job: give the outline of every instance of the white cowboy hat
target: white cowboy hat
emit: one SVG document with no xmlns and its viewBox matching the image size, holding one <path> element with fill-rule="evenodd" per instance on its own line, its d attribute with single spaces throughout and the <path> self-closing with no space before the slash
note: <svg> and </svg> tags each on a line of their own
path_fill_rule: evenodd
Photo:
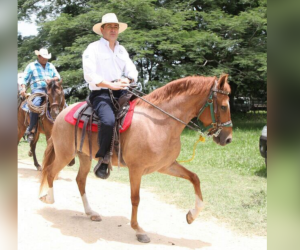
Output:
<svg viewBox="0 0 300 250">
<path fill-rule="evenodd" d="M 103 15 L 101 23 L 98 23 L 93 26 L 93 31 L 97 34 L 102 35 L 101 31 L 100 29 L 103 24 L 110 23 L 115 23 L 119 24 L 119 33 L 120 33 L 126 30 L 128 25 L 125 23 L 118 22 L 117 16 L 113 13 L 108 13 L 104 15 Z"/>
<path fill-rule="evenodd" d="M 42 48 L 38 51 L 39 50 L 35 50 L 35 54 L 38 56 L 39 55 L 43 57 L 43 58 L 50 59 L 51 57 L 51 53 L 48 53 L 48 50 L 44 48 Z"/>
</svg>

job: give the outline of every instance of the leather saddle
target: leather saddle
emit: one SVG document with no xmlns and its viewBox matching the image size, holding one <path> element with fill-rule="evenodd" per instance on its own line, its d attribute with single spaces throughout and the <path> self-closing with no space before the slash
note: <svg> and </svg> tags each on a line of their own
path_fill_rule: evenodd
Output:
<svg viewBox="0 0 300 250">
<path fill-rule="evenodd" d="M 95 113 L 93 109 L 92 105 L 89 100 L 89 97 L 86 98 L 86 103 L 77 109 L 73 116 L 74 119 L 76 119 L 75 130 L 75 153 L 82 152 L 82 149 L 86 133 L 88 134 L 90 160 L 92 160 L 92 145 L 91 138 L 92 128 L 92 124 L 98 125 L 98 130 L 100 129 L 101 125 L 100 121 L 98 117 Z M 119 160 L 123 165 L 127 165 L 122 158 L 119 137 L 119 130 L 121 129 L 124 122 L 124 119 L 128 111 L 130 106 L 129 101 L 132 101 L 136 97 L 132 94 L 128 92 L 119 98 L 117 102 L 118 110 L 115 111 L 116 123 L 115 122 L 114 133 L 112 143 L 113 147 L 110 149 L 114 148 L 116 153 L 118 153 Z M 77 150 L 77 134 L 79 121 L 83 121 L 82 133 L 82 137 L 81 135 L 79 150 Z M 109 153 L 112 155 L 112 152 Z"/>
</svg>

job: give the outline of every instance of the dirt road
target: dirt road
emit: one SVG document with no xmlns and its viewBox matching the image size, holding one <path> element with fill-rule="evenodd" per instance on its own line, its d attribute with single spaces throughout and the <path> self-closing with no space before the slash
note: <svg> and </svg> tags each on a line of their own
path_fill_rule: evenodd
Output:
<svg viewBox="0 0 300 250">
<path fill-rule="evenodd" d="M 130 226 L 131 206 L 129 185 L 106 181 L 95 178 L 91 173 L 87 182 L 87 196 L 92 209 L 98 212 L 102 218 L 102 222 L 93 222 L 83 213 L 83 207 L 75 179 L 77 173 L 70 171 L 63 171 L 54 183 L 54 189 L 55 203 L 51 205 L 43 204 L 38 198 L 40 172 L 36 171 L 32 163 L 19 160 L 18 165 L 18 250 L 82 250 L 97 249 L 108 250 L 112 249 L 125 250 L 145 249 L 149 250 L 158 249 L 168 250 L 173 249 L 242 250 L 248 250 L 253 249 L 258 250 L 267 249 L 267 241 L 265 237 L 244 237 L 237 235 L 214 220 L 210 221 L 201 220 L 201 216 L 190 225 L 185 222 L 186 211 L 181 210 L 172 205 L 161 202 L 154 194 L 142 189 L 139 210 L 139 222 L 152 241 L 147 244 L 139 243 L 136 239 L 135 233 Z"/>
</svg>

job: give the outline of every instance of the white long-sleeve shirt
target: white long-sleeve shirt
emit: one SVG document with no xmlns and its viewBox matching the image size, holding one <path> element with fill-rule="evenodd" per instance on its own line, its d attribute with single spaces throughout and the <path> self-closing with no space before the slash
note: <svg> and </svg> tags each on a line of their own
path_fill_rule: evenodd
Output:
<svg viewBox="0 0 300 250">
<path fill-rule="evenodd" d="M 117 41 L 113 52 L 109 47 L 109 43 L 106 39 L 102 38 L 101 39 L 88 45 L 82 56 L 83 66 L 84 78 L 89 84 L 90 90 L 99 90 L 104 87 L 97 87 L 96 85 L 104 80 L 111 81 L 118 79 L 120 79 L 123 75 L 134 80 L 136 83 L 137 79 L 138 73 L 134 64 L 130 58 L 128 53 L 124 47 L 123 48 Z"/>
</svg>

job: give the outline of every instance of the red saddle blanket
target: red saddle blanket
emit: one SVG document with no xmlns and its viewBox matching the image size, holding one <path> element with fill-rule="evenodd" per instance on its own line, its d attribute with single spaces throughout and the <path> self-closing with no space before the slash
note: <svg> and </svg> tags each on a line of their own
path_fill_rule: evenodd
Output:
<svg viewBox="0 0 300 250">
<path fill-rule="evenodd" d="M 130 107 L 125 117 L 122 129 L 120 129 L 120 133 L 125 132 L 130 126 L 132 119 L 134 111 L 135 103 L 136 105 L 136 100 L 132 100 L 134 101 L 130 102 Z M 77 121 L 78 120 L 73 117 L 74 113 L 78 110 L 77 109 L 87 102 L 80 102 L 68 112 L 64 119 L 65 119 L 65 121 L 75 126 L 75 125 Z M 92 130 L 93 132 L 97 132 L 98 131 L 98 127 L 97 125 L 93 123 L 92 126 Z M 82 120 L 80 120 L 79 123 L 79 128 L 83 128 L 83 124 L 84 124 Z"/>
</svg>

